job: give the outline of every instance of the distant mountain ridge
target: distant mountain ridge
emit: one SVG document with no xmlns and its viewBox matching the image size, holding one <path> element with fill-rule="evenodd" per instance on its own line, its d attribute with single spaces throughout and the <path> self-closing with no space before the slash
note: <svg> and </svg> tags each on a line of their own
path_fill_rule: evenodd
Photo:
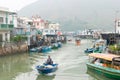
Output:
<svg viewBox="0 0 120 80">
<path fill-rule="evenodd" d="M 106 30 L 110 30 L 113 31 L 114 29 L 114 22 L 115 12 L 113 12 L 117 9 L 115 8 L 120 9 L 119 3 L 120 1 L 117 2 L 113 0 L 106 0 L 102 1 L 94 0 L 39 0 L 21 9 L 18 13 L 21 16 L 26 16 L 30 17 L 37 14 L 41 16 L 43 18 L 47 20 L 49 20 L 53 22 L 58 22 L 60 23 L 63 30 L 79 30 L 87 28 L 94 28 Z"/>
</svg>

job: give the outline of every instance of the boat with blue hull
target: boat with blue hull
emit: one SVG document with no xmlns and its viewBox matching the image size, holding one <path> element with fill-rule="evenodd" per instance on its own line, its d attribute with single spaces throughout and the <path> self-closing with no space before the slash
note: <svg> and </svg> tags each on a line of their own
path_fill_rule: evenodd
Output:
<svg viewBox="0 0 120 80">
<path fill-rule="evenodd" d="M 88 48 L 83 52 L 88 53 L 102 53 L 104 51 L 105 47 L 104 46 L 100 46 L 96 48 L 89 48 L 88 50 Z"/>
<path fill-rule="evenodd" d="M 58 48 L 61 48 L 62 47 L 62 43 L 60 42 L 58 42 Z"/>
<path fill-rule="evenodd" d="M 84 49 L 84 52 L 89 54 L 90 53 L 101 53 L 105 51 L 106 47 L 106 41 L 101 39 L 97 40 L 94 42 L 94 43 L 93 47 L 89 48 L 88 47 L 85 51 Z"/>
<path fill-rule="evenodd" d="M 94 49 L 95 48 L 89 48 L 88 50 L 88 48 L 83 52 L 88 53 L 93 53 Z"/>
<path fill-rule="evenodd" d="M 38 49 L 37 48 L 33 48 L 28 51 L 30 52 L 38 52 Z"/>
<path fill-rule="evenodd" d="M 43 46 L 39 47 L 33 48 L 28 51 L 33 52 L 37 52 L 40 53 L 38 52 L 45 53 L 50 52 L 52 50 L 51 47 L 52 46 Z"/>
<path fill-rule="evenodd" d="M 46 53 L 51 51 L 51 49 L 52 51 L 51 46 L 43 46 L 41 50 L 42 53 Z"/>
<path fill-rule="evenodd" d="M 39 74 L 46 74 L 54 72 L 58 69 L 58 64 L 50 64 L 52 65 L 46 64 L 42 64 L 44 65 L 40 65 L 36 66 L 36 68 Z"/>
<path fill-rule="evenodd" d="M 52 49 L 58 49 L 58 43 L 53 43 L 52 45 Z"/>
</svg>

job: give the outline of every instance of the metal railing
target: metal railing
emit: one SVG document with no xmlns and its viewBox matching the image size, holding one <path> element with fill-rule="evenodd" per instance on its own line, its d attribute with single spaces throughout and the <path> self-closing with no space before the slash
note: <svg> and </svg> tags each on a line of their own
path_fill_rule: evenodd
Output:
<svg viewBox="0 0 120 80">
<path fill-rule="evenodd" d="M 13 24 L 0 24 L 0 30 L 11 30 L 15 27 L 14 26 Z"/>
</svg>

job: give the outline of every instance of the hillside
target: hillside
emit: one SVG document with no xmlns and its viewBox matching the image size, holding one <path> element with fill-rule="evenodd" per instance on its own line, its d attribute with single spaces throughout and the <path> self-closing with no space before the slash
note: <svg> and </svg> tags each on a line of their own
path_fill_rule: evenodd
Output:
<svg viewBox="0 0 120 80">
<path fill-rule="evenodd" d="M 75 30 L 89 28 L 95 28 L 107 30 L 114 30 L 114 24 L 115 14 L 115 10 L 120 9 L 119 3 L 120 1 L 108 0 L 100 0 L 102 1 L 94 0 L 39 0 L 21 9 L 18 13 L 21 16 L 26 16 L 31 17 L 33 15 L 39 15 L 43 18 L 54 22 L 60 22 L 62 29 L 67 30 Z M 118 13 L 117 15 L 119 16 Z"/>
</svg>

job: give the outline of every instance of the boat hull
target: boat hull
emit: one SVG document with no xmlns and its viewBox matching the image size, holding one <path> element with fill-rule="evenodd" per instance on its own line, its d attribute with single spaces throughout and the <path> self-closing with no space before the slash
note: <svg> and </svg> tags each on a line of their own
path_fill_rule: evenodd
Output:
<svg viewBox="0 0 120 80">
<path fill-rule="evenodd" d="M 76 45 L 79 46 L 80 44 L 80 40 L 76 40 Z"/>
<path fill-rule="evenodd" d="M 41 68 L 41 66 L 37 66 L 36 68 L 39 74 L 46 74 L 54 72 L 58 69 L 58 64 L 54 64 L 50 66 L 54 66 L 51 68 Z M 45 66 L 46 66 L 46 65 L 45 64 Z"/>
<path fill-rule="evenodd" d="M 88 53 L 93 53 L 94 49 L 92 48 L 88 48 L 90 49 L 87 49 L 83 52 Z"/>
<path fill-rule="evenodd" d="M 54 43 L 53 45 L 52 43 L 52 49 L 58 49 L 59 47 L 58 48 L 58 43 Z"/>
<path fill-rule="evenodd" d="M 37 52 L 39 51 L 35 48 L 33 48 L 28 51 L 30 52 Z"/>
<path fill-rule="evenodd" d="M 46 53 L 51 51 L 51 47 L 49 46 L 44 46 L 46 47 L 42 47 L 41 51 L 42 53 Z"/>
<path fill-rule="evenodd" d="M 58 44 L 58 48 L 61 48 L 62 47 L 62 43 L 60 41 Z"/>
<path fill-rule="evenodd" d="M 87 49 L 83 52 L 88 53 L 102 53 L 103 51 L 103 49 L 100 49 L 91 48 Z"/>
<path fill-rule="evenodd" d="M 120 80 L 120 70 L 116 70 L 114 69 L 101 66 L 95 64 L 87 63 L 87 67 L 88 71 L 89 71 L 95 74 L 101 75 L 110 79 L 115 80 Z"/>
</svg>

